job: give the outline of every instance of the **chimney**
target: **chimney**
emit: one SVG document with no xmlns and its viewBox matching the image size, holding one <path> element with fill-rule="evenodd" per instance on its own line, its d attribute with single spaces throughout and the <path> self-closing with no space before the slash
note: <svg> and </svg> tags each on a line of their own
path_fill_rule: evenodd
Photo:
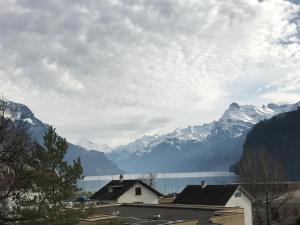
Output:
<svg viewBox="0 0 300 225">
<path fill-rule="evenodd" d="M 206 184 L 207 186 L 206 181 L 201 181 L 201 188 L 204 188 L 202 189 L 206 188 Z"/>
<path fill-rule="evenodd" d="M 120 182 L 123 182 L 123 176 L 124 175 L 120 174 L 119 179 Z"/>
</svg>

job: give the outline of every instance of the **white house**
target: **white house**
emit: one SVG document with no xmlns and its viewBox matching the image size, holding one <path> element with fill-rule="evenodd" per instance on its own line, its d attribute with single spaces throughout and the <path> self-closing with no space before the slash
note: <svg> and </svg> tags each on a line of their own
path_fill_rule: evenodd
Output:
<svg viewBox="0 0 300 225">
<path fill-rule="evenodd" d="M 158 204 L 158 200 L 160 195 L 160 193 L 153 188 L 148 185 L 140 180 L 124 180 L 121 176 L 120 180 L 113 180 L 92 195 L 91 199 L 100 201 L 104 203 L 141 203 L 154 204 Z"/>
<path fill-rule="evenodd" d="M 203 181 L 202 185 L 188 185 L 176 198 L 173 203 L 176 204 L 182 204 L 205 205 L 219 206 L 230 207 L 240 207 L 244 209 L 244 225 L 253 225 L 252 208 L 252 198 L 250 194 L 239 185 L 235 184 L 221 185 L 206 185 Z"/>
</svg>

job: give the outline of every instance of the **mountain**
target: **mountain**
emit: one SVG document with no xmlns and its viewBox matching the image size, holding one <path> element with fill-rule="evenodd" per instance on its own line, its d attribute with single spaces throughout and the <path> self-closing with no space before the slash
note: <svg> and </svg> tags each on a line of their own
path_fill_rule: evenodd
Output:
<svg viewBox="0 0 300 225">
<path fill-rule="evenodd" d="M 85 175 L 105 175 L 118 174 L 123 172 L 110 160 L 106 156 L 103 152 L 95 151 L 90 151 L 80 146 L 69 143 L 69 147 L 67 152 L 65 158 L 68 162 L 71 162 L 78 157 L 80 156 L 83 169 Z M 10 101 L 7 105 L 5 116 L 13 120 L 22 120 L 28 124 L 28 128 L 30 133 L 39 143 L 43 144 L 43 134 L 48 130 L 49 125 L 36 118 L 31 110 L 26 106 L 22 104 L 16 103 Z"/>
<path fill-rule="evenodd" d="M 272 103 L 265 106 L 258 107 L 250 105 L 240 105 L 236 103 L 232 103 L 219 120 L 205 124 L 196 126 L 192 126 L 182 129 L 177 129 L 173 132 L 162 135 L 145 136 L 132 142 L 127 145 L 119 146 L 108 153 L 108 157 L 116 163 L 123 169 L 128 172 L 165 172 L 200 171 L 221 171 L 228 170 L 231 165 L 240 159 L 242 152 L 242 147 L 247 134 L 255 124 L 262 120 L 270 118 L 280 113 L 290 111 L 300 106 L 300 102 L 295 104 L 283 105 L 277 105 Z"/>
<path fill-rule="evenodd" d="M 108 152 L 112 150 L 113 149 L 109 146 L 105 144 L 99 144 L 92 141 L 88 139 L 84 138 L 80 138 L 76 144 L 79 146 L 80 146 L 88 150 L 94 150 L 104 152 Z"/>
<path fill-rule="evenodd" d="M 255 125 L 251 131 L 248 134 L 245 141 L 243 154 L 239 162 L 234 166 L 237 172 L 238 165 L 242 163 L 245 158 L 245 156 L 248 152 L 257 151 L 263 147 L 267 152 L 271 153 L 272 157 L 280 161 L 283 165 L 287 174 L 289 180 L 300 180 L 300 173 L 299 175 L 300 167 L 299 161 L 300 157 L 300 106 L 298 109 L 293 111 L 280 114 L 270 119 L 262 121 Z"/>
</svg>

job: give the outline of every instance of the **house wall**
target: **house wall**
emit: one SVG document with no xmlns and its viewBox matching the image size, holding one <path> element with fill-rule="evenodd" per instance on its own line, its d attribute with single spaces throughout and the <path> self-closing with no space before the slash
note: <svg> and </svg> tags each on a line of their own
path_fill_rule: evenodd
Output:
<svg viewBox="0 0 300 225">
<path fill-rule="evenodd" d="M 252 209 L 252 203 L 250 199 L 238 188 L 228 201 L 225 206 L 228 207 L 240 207 L 244 209 L 244 224 L 247 225 L 251 225 L 253 224 Z M 235 194 L 237 193 L 241 193 L 241 195 L 240 197 L 236 197 Z"/>
<path fill-rule="evenodd" d="M 37 200 L 35 201 L 38 201 L 40 194 L 41 193 L 31 192 L 25 192 L 27 193 L 19 192 L 15 192 L 15 194 L 19 193 L 21 195 L 21 199 L 25 201 L 26 201 L 34 200 L 36 198 Z M 15 207 L 19 207 L 18 206 L 14 197 L 10 196 L 12 197 L 7 198 L 7 205 L 9 209 L 10 210 L 14 210 Z"/>
<path fill-rule="evenodd" d="M 143 185 L 139 183 L 137 183 L 126 192 L 118 198 L 117 203 L 131 203 L 140 202 L 150 204 L 158 204 L 158 195 L 152 191 L 147 188 Z M 141 194 L 140 196 L 136 196 L 135 193 L 135 188 L 137 187 L 141 187 Z"/>
</svg>

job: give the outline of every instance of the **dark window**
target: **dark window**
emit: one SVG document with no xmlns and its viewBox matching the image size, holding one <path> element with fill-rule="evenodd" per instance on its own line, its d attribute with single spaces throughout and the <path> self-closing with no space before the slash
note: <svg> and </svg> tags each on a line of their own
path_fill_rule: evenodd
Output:
<svg viewBox="0 0 300 225">
<path fill-rule="evenodd" d="M 141 187 L 136 187 L 135 190 L 135 195 L 139 196 L 139 195 L 143 194 L 141 192 Z"/>
<path fill-rule="evenodd" d="M 236 192 L 235 195 L 236 199 L 238 197 L 241 197 L 241 193 L 240 192 Z"/>
</svg>

